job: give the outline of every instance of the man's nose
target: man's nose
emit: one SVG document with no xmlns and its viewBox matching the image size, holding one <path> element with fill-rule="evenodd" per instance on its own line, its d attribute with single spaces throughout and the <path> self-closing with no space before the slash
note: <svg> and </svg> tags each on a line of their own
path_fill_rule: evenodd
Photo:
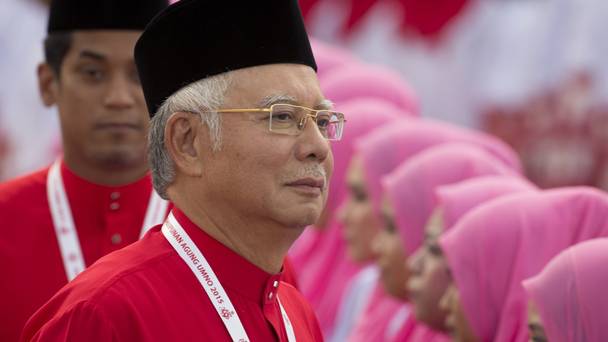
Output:
<svg viewBox="0 0 608 342">
<path fill-rule="evenodd" d="M 109 82 L 107 91 L 104 98 L 104 105 L 109 108 L 116 109 L 126 109 L 134 106 L 135 102 L 134 86 L 126 77 L 121 75 L 113 76 Z"/>
</svg>

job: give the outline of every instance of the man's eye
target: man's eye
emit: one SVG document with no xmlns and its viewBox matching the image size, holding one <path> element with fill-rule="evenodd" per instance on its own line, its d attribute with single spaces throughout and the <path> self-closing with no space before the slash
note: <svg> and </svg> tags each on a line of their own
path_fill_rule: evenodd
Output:
<svg viewBox="0 0 608 342">
<path fill-rule="evenodd" d="M 321 129 L 326 130 L 329 126 L 331 122 L 330 122 L 329 118 L 320 118 L 318 119 L 317 120 L 317 126 Z"/>
<path fill-rule="evenodd" d="M 286 122 L 290 122 L 294 120 L 294 116 L 292 113 L 286 112 L 281 112 L 279 113 L 274 113 L 272 116 L 272 120 L 276 122 L 280 122 L 284 123 Z"/>
<path fill-rule="evenodd" d="M 80 69 L 80 73 L 86 78 L 90 80 L 93 80 L 98 81 L 103 79 L 104 75 L 103 71 L 97 68 L 87 67 Z"/>
</svg>

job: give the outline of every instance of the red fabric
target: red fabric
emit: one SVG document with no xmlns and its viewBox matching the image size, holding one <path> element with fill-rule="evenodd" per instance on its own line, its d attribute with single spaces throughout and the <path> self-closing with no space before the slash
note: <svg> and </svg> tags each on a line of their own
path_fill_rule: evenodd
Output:
<svg viewBox="0 0 608 342">
<path fill-rule="evenodd" d="M 402 23 L 402 30 L 406 33 L 414 32 L 424 37 L 431 38 L 436 38 L 443 30 L 466 6 L 470 0 L 398 0 L 403 7 L 404 15 L 404 19 Z"/>
<path fill-rule="evenodd" d="M 48 168 L 5 183 L 0 184 L 0 217 L 3 222 L 0 235 L 0 322 L 0 341 L 16 341 L 27 319 L 58 290 L 68 282 L 66 276 L 53 226 L 46 193 L 46 183 Z M 151 181 L 149 175 L 130 185 L 118 187 L 99 186 L 86 181 L 62 166 L 61 171 L 73 215 L 86 265 L 90 265 L 104 255 L 124 247 L 138 239 L 151 191 Z M 122 242 L 115 244 L 111 243 L 113 234 L 120 234 Z M 112 202 L 117 202 L 120 208 L 113 210 L 109 207 Z M 111 193 L 118 193 L 120 197 L 115 200 L 111 199 Z"/>
<path fill-rule="evenodd" d="M 298 0 L 302 15 L 304 19 L 308 19 L 309 16 L 312 9 L 316 6 L 319 1 L 320 0 Z"/>
<path fill-rule="evenodd" d="M 346 25 L 346 30 L 350 32 L 354 27 L 358 25 L 360 21 L 364 18 L 367 13 L 379 0 L 349 0 L 350 4 L 350 11 L 347 18 Z"/>
<path fill-rule="evenodd" d="M 396 0 L 402 6 L 403 18 L 401 24 L 401 29 L 404 34 L 416 34 L 428 39 L 437 39 L 453 19 L 461 14 L 471 0 Z M 368 13 L 380 0 L 340 0 L 347 3 L 350 8 L 345 24 L 344 30 L 347 34 L 355 29 L 358 24 L 363 20 Z M 308 7 L 313 7 L 308 3 L 314 1 L 300 1 Z"/>
<path fill-rule="evenodd" d="M 157 225 L 144 238 L 128 247 L 104 257 L 61 290 L 30 319 L 21 338 L 25 341 L 105 341 L 110 340 L 133 341 L 231 341 L 230 337 L 215 309 L 194 274 L 166 240 Z M 196 226 L 180 210 L 174 209 L 174 215 L 207 259 L 227 293 L 237 312 L 251 341 L 287 341 L 287 336 L 283 325 L 277 299 L 277 293 L 293 326 L 298 341 L 321 341 L 322 337 L 313 311 L 294 287 L 282 281 L 276 290 L 272 284 L 281 278 L 281 274 L 272 275 L 263 271 L 217 241 Z"/>
<path fill-rule="evenodd" d="M 297 277 L 291 261 L 289 257 L 286 257 L 284 261 L 283 267 L 282 276 L 281 280 L 293 286 L 294 288 L 299 289 L 298 284 Z"/>
</svg>

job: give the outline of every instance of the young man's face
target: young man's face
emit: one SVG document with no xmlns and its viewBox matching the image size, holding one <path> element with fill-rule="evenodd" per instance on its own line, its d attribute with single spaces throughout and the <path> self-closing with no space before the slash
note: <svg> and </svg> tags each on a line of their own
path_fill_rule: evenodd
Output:
<svg viewBox="0 0 608 342">
<path fill-rule="evenodd" d="M 54 74 L 48 65 L 42 65 L 39 70 L 42 96 L 47 105 L 57 105 L 60 117 L 63 141 L 65 151 L 76 158 L 100 165 L 120 167 L 128 167 L 145 162 L 145 153 L 148 125 L 148 116 L 142 91 L 133 57 L 134 44 L 142 32 L 136 31 L 77 31 L 72 33 L 71 46 L 62 63 L 59 75 Z"/>
</svg>

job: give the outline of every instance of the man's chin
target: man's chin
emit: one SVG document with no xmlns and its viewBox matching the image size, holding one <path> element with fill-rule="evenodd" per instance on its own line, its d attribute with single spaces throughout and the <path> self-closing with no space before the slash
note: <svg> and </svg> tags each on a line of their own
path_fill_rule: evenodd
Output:
<svg viewBox="0 0 608 342">
<path fill-rule="evenodd" d="M 121 168 L 129 168 L 145 163 L 145 152 L 133 149 L 117 147 L 119 148 L 106 148 L 95 151 L 92 153 L 95 160 L 101 165 L 108 167 L 120 169 Z"/>
<path fill-rule="evenodd" d="M 304 228 L 315 224 L 320 216 L 321 210 L 304 206 L 300 209 L 292 211 L 293 215 L 287 215 L 282 221 L 286 223 L 287 226 L 297 228 Z"/>
</svg>

